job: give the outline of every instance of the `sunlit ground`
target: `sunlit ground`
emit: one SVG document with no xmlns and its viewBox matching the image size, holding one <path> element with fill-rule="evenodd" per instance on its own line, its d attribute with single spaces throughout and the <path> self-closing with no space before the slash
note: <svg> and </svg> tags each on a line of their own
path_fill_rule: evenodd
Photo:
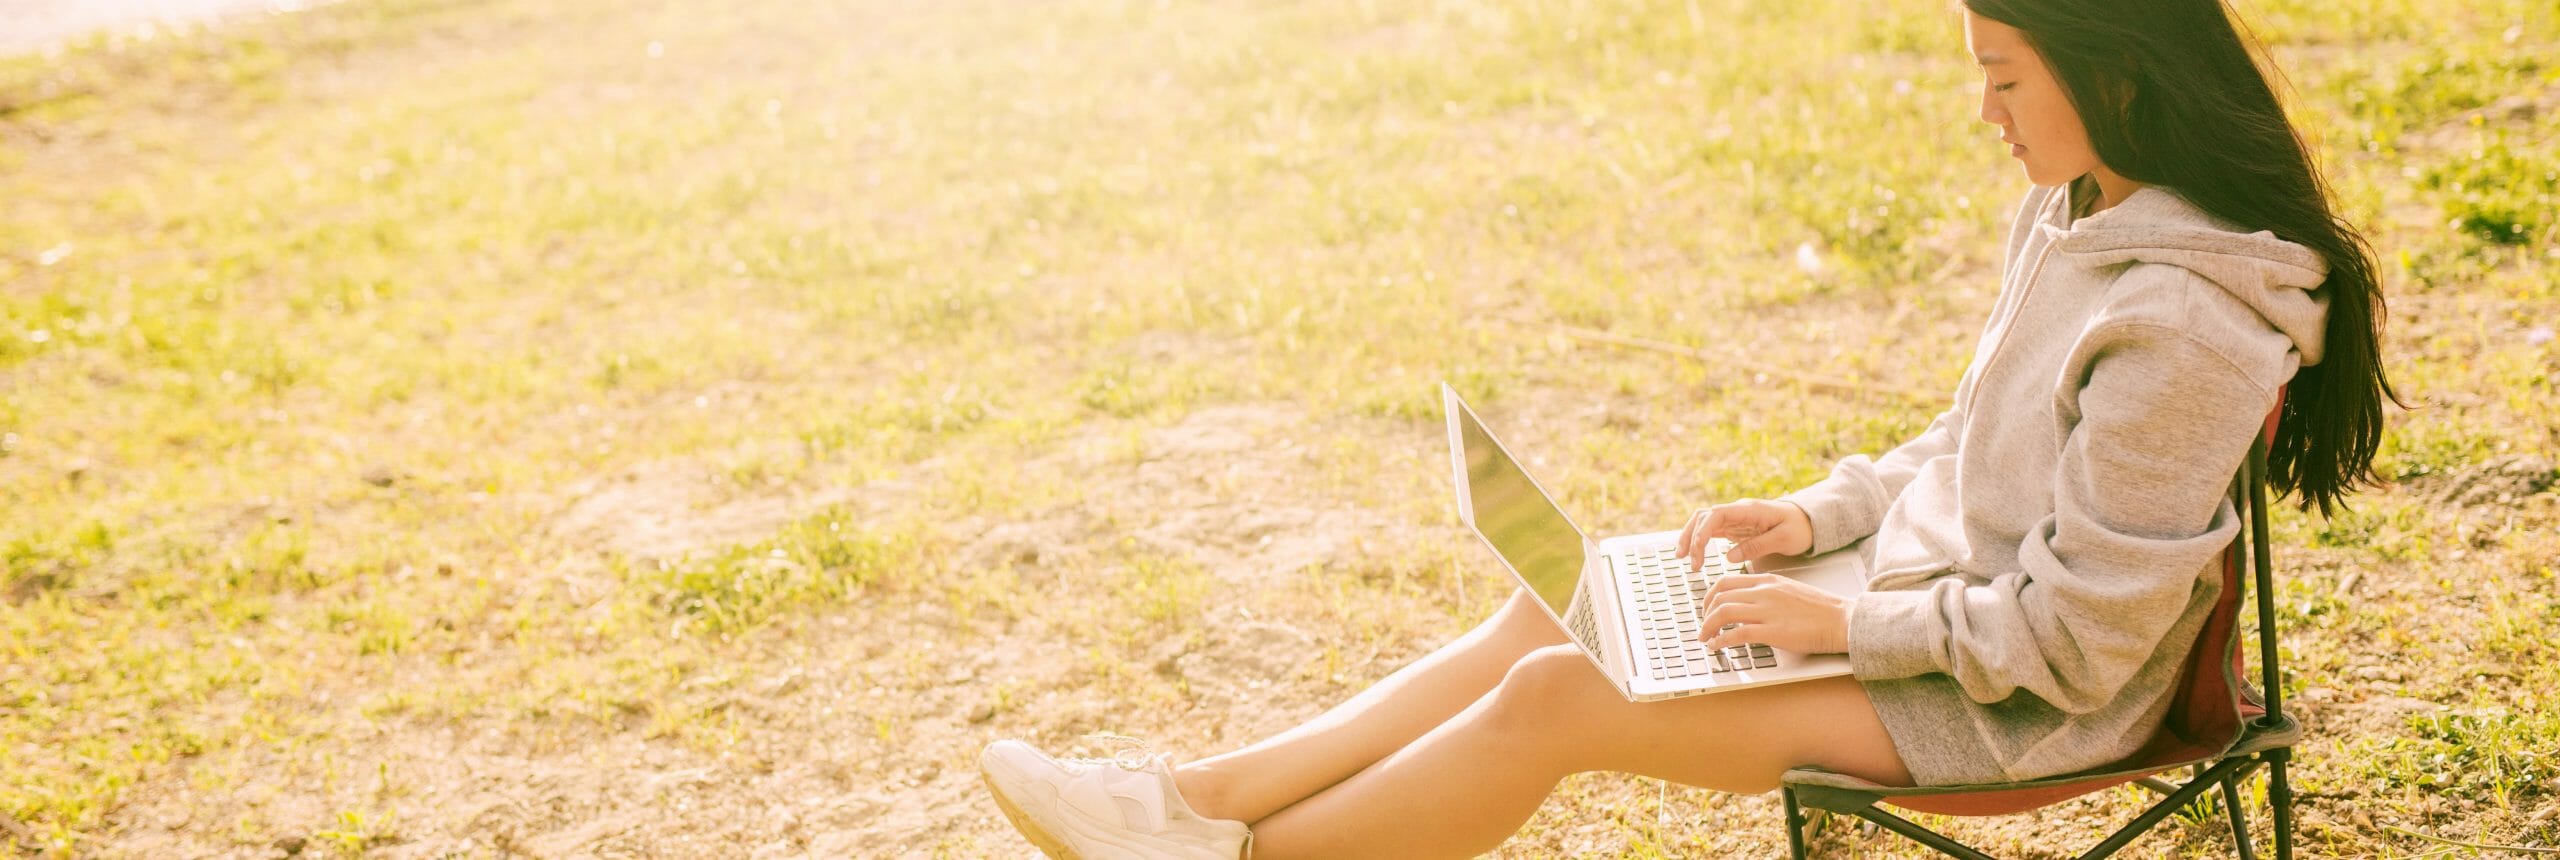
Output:
<svg viewBox="0 0 2560 860">
<path fill-rule="evenodd" d="M 986 740 L 1120 730 L 1203 756 L 1307 718 L 1490 614 L 1506 584 L 1450 515 L 1434 384 L 1455 379 L 1594 532 L 1664 529 L 1697 504 L 1800 486 L 1842 454 L 1878 451 L 1919 429 L 1955 381 L 1997 286 L 1997 237 L 2024 182 L 1975 115 L 1972 71 L 1943 0 L 1850 4 L 1666 2 L 888 3 L 355 0 L 184 37 L 110 41 L 0 64 L 0 845 L 51 856 L 1023 856 L 1029 850 L 983 800 L 968 758 Z M 2560 841 L 2553 661 L 2560 277 L 2560 12 L 2547 3 L 2286 0 L 2245 5 L 2284 68 L 2349 211 L 2380 248 L 2392 307 L 2391 369 L 2416 411 L 2395 415 L 2381 470 L 2401 483 L 2335 520 L 2278 519 L 2289 696 L 2310 730 L 2297 761 L 2310 856 L 2408 856 Z M 1774 802 L 1597 773 L 1568 780 L 1505 856 L 1773 856 L 1785 850 Z M 2069 857 L 2140 803 L 2131 792 L 1951 829 L 2005 856 Z M 2134 846 L 2138 856 L 2224 856 L 2222 816 L 2197 812 Z M 1828 855 L 1921 856 L 1892 838 L 1834 826 Z M 1705 360 L 1620 343 L 1630 337 L 1701 350 Z"/>
</svg>

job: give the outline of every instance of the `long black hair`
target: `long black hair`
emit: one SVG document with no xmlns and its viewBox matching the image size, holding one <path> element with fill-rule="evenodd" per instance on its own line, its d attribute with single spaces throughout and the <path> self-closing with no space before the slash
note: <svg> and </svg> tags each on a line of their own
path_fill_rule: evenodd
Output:
<svg viewBox="0 0 2560 860">
<path fill-rule="evenodd" d="M 2278 493 L 2297 493 L 2301 506 L 2329 515 L 2356 486 L 2379 484 L 2370 466 L 2381 441 L 2384 398 L 2399 403 L 2379 361 L 2384 308 L 2373 250 L 2360 233 L 2333 213 L 2329 186 L 2315 168 L 2308 145 L 2288 119 L 2275 91 L 2224 0 L 1962 0 L 1971 12 L 2020 30 L 2054 74 L 2079 114 L 2101 163 L 2128 180 L 2168 187 L 2213 216 L 2308 247 L 2327 262 L 2325 343 L 2320 363 L 2301 368 L 2289 385 L 2269 459 L 2269 482 Z"/>
</svg>

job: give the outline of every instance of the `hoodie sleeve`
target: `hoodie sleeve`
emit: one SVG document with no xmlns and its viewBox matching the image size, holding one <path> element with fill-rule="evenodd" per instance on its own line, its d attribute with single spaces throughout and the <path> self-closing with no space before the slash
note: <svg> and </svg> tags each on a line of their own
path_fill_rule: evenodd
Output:
<svg viewBox="0 0 2560 860">
<path fill-rule="evenodd" d="M 1992 704 L 2024 689 L 2066 713 L 2086 713 L 2105 706 L 2141 667 L 2179 617 L 2208 562 L 2224 550 L 2240 528 L 2224 494 L 2275 396 L 2275 389 L 2184 328 L 2162 322 L 2122 320 L 2089 331 L 2066 365 L 2082 383 L 2056 407 L 2066 433 L 2052 486 L 2055 511 L 2025 535 L 2018 554 L 2019 569 L 1980 578 L 1942 577 L 1923 590 L 1862 593 L 1852 611 L 1849 652 L 1857 678 L 1879 680 L 1946 672 L 1975 700 Z"/>
<path fill-rule="evenodd" d="M 1813 533 L 1812 554 L 1828 553 L 1875 533 L 1891 503 L 1930 460 L 1954 454 L 1961 436 L 1961 420 L 1954 407 L 1938 415 L 1922 433 L 1875 460 L 1856 454 L 1838 462 L 1827 477 L 1805 488 L 1780 497 L 1806 511 Z"/>
</svg>

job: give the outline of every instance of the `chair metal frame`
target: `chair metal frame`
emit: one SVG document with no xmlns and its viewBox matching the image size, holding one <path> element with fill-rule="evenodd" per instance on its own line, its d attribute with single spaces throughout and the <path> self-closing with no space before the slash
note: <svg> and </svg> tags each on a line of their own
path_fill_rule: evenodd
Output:
<svg viewBox="0 0 2560 860">
<path fill-rule="evenodd" d="M 2293 794 L 2285 773 L 2301 728 L 2283 714 L 2265 472 L 2274 414 L 2254 441 L 2233 489 L 2234 500 L 2248 520 L 2244 535 L 2226 555 L 2226 585 L 2242 589 L 2255 604 L 2263 701 L 2240 683 L 2241 631 L 2234 620 L 2220 665 L 2228 666 L 2239 720 L 2239 735 L 2217 753 L 2185 761 L 2157 762 L 2132 759 L 2092 771 L 2024 783 L 1937 787 L 1889 787 L 1811 769 L 1790 770 L 1781 781 L 1791 857 L 1806 860 L 1812 821 L 1806 808 L 1863 819 L 1959 860 L 1994 860 L 1989 855 L 1882 808 L 1880 804 L 1905 799 L 1923 803 L 1932 799 L 1960 804 L 1967 798 L 2008 793 L 2037 808 L 2118 785 L 2137 785 L 2167 795 L 2078 858 L 2084 860 L 2108 857 L 2218 785 L 2234 843 L 2240 860 L 2256 860 L 2242 803 L 2241 783 L 2264 766 L 2276 860 L 2292 860 Z M 2191 771 L 2184 783 L 2172 783 L 2157 776 L 2183 767 Z M 2247 559 L 2250 576 L 2234 576 L 2232 553 Z M 1958 815 L 1993 815 L 2007 812 L 1952 812 Z"/>
</svg>

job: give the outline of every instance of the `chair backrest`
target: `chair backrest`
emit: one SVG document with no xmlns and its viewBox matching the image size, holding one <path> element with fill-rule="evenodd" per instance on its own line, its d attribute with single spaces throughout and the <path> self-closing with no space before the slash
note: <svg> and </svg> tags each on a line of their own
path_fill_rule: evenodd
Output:
<svg viewBox="0 0 2560 860">
<path fill-rule="evenodd" d="M 2239 737 L 2244 723 L 2268 712 L 2258 693 L 2246 684 L 2247 665 L 2238 630 L 2239 608 L 2248 588 L 2243 570 L 2256 570 L 2261 608 L 2273 596 L 2263 591 L 2272 584 L 2270 571 L 2264 569 L 2267 554 L 2264 482 L 2265 451 L 2271 446 L 2284 403 L 2281 390 L 2275 408 L 2270 411 L 2234 486 L 2235 507 L 2244 521 L 2241 533 L 2220 559 L 2222 590 L 2181 673 L 2163 729 L 2174 741 L 2153 741 L 2170 748 L 2159 750 L 2163 761 L 2190 760 L 2223 752 Z"/>
</svg>

